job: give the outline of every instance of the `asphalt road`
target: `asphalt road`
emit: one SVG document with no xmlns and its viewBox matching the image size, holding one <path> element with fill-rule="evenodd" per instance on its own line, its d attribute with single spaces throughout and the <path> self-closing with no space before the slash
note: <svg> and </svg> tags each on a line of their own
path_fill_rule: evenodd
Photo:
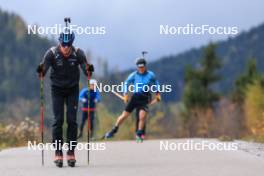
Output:
<svg viewBox="0 0 264 176">
<path fill-rule="evenodd" d="M 64 168 L 57 168 L 53 163 L 53 152 L 49 151 L 45 151 L 45 167 L 41 166 L 41 151 L 29 151 L 26 147 L 16 148 L 4 150 L 0 152 L 0 175 L 3 176 L 160 176 L 245 176 L 264 176 L 264 158 L 255 156 L 241 150 L 229 151 L 212 151 L 208 149 L 202 151 L 198 150 L 184 151 L 173 150 L 167 151 L 160 151 L 160 140 L 150 140 L 140 144 L 133 141 L 111 142 L 106 142 L 105 146 L 107 150 L 101 151 L 91 151 L 90 165 L 87 165 L 87 155 L 86 151 L 80 151 L 76 152 L 77 163 L 75 168 L 68 167 L 64 161 Z M 176 140 L 169 140 L 168 143 L 184 143 L 189 139 L 178 139 Z M 203 141 L 203 139 L 193 139 L 193 142 L 198 143 Z M 220 143 L 213 139 L 209 142 L 216 143 Z"/>
</svg>

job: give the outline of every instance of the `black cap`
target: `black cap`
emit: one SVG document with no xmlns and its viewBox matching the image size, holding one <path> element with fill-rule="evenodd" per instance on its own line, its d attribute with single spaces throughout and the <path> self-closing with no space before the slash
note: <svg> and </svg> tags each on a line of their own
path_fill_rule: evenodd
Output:
<svg viewBox="0 0 264 176">
<path fill-rule="evenodd" d="M 140 67 L 146 66 L 147 63 L 145 59 L 144 58 L 139 58 L 136 62 L 136 64 L 139 68 Z"/>
</svg>

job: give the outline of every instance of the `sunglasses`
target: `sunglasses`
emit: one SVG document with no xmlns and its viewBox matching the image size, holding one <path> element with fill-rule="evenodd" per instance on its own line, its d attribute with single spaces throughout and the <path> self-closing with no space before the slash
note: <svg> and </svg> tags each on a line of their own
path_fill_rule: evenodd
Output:
<svg viewBox="0 0 264 176">
<path fill-rule="evenodd" d="M 61 43 L 61 46 L 64 47 L 71 47 L 72 46 L 71 43 Z"/>
<path fill-rule="evenodd" d="M 137 68 L 145 68 L 145 65 L 139 64 L 141 65 L 137 65 Z"/>
</svg>

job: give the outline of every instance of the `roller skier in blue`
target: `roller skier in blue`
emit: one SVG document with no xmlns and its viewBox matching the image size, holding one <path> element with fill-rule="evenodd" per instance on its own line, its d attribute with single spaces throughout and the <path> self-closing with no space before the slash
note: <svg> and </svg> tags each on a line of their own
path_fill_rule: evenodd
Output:
<svg viewBox="0 0 264 176">
<path fill-rule="evenodd" d="M 155 74 L 151 71 L 147 70 L 146 63 L 147 65 L 146 59 L 145 61 L 144 54 L 145 54 L 143 51 L 143 57 L 138 59 L 137 60 L 136 62 L 137 70 L 131 73 L 128 77 L 124 83 L 124 101 L 126 104 L 125 110 L 123 112 L 118 118 L 114 126 L 111 131 L 107 132 L 104 136 L 106 139 L 114 137 L 114 136 L 118 131 L 120 125 L 127 119 L 134 109 L 137 109 L 139 117 L 138 128 L 136 132 L 136 140 L 142 142 L 144 138 L 144 129 L 146 118 L 148 111 L 148 105 L 151 101 L 151 94 L 152 92 L 148 90 L 149 91 L 143 90 L 144 85 L 145 86 L 150 87 L 151 85 L 155 85 L 156 89 L 154 92 L 156 95 L 155 99 L 160 102 L 161 98 L 159 91 L 159 83 L 156 78 Z M 130 84 L 134 85 L 134 89 L 132 92 L 132 96 L 130 100 L 129 99 L 128 92 Z"/>
<path fill-rule="evenodd" d="M 94 138 L 94 129 L 96 106 L 96 104 L 100 102 L 101 99 L 99 91 L 96 91 L 96 87 L 97 82 L 95 79 L 91 79 L 90 82 L 90 89 L 88 92 L 88 89 L 87 88 L 83 88 L 80 93 L 79 96 L 79 102 L 80 100 L 83 104 L 82 109 L 82 121 L 81 121 L 79 133 L 78 138 L 80 138 L 83 136 L 83 132 L 84 126 L 88 116 L 87 114 L 88 112 L 88 97 L 89 97 L 90 101 L 89 99 L 90 106 L 89 104 L 90 114 L 90 131 L 91 131 L 90 135 L 93 140 Z M 90 90 L 90 96 L 87 95 Z"/>
</svg>

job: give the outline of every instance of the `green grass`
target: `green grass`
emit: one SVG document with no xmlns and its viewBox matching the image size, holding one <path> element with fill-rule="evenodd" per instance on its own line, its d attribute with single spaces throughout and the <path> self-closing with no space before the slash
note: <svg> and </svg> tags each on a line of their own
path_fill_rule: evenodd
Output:
<svg viewBox="0 0 264 176">
<path fill-rule="evenodd" d="M 224 135 L 220 136 L 217 138 L 221 141 L 233 141 L 234 139 L 232 137 Z"/>
<path fill-rule="evenodd" d="M 262 135 L 251 135 L 243 137 L 242 140 L 253 142 L 262 143 L 264 143 L 264 134 Z"/>
</svg>

